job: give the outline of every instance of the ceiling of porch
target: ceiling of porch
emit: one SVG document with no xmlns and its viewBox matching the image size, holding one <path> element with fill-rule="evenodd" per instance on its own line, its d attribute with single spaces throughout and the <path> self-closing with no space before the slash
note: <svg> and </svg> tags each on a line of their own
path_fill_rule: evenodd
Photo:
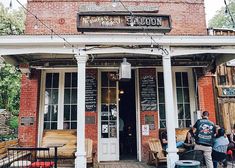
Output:
<svg viewBox="0 0 235 168">
<path fill-rule="evenodd" d="M 88 54 L 88 58 L 87 65 L 89 67 L 119 67 L 121 62 L 123 61 L 123 58 L 127 58 L 127 62 L 131 63 L 132 67 L 151 66 L 162 66 L 162 56 L 156 55 L 145 54 L 129 53 L 101 53 L 99 54 Z M 26 63 L 34 67 L 44 68 L 55 67 L 73 67 L 77 66 L 77 62 L 73 54 L 47 54 L 43 53 L 43 54 L 38 53 L 36 54 L 27 54 L 13 55 L 3 56 L 7 62 L 11 62 L 16 66 L 22 63 Z M 172 66 L 185 66 L 200 67 L 204 67 L 212 64 L 216 58 L 214 54 L 190 54 L 192 55 L 178 56 L 172 57 Z"/>
</svg>

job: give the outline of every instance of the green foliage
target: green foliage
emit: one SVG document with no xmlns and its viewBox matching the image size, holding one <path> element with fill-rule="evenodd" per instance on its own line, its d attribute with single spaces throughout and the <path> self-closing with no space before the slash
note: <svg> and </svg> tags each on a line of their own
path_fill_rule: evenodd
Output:
<svg viewBox="0 0 235 168">
<path fill-rule="evenodd" d="M 5 66 L 4 67 L 0 69 L 0 108 L 5 109 L 6 109 L 14 114 L 12 115 L 17 115 L 18 113 L 19 105 L 20 87 L 21 74 L 12 66 L 9 64 L 4 63 Z"/>
<path fill-rule="evenodd" d="M 223 7 L 221 9 L 217 11 L 216 15 L 210 20 L 208 25 L 210 26 L 208 27 L 219 28 L 234 28 L 235 25 L 234 24 L 231 20 L 231 16 L 227 13 L 227 14 L 225 13 L 226 9 L 227 8 Z M 227 0 L 228 7 L 235 22 L 235 0 L 229 0 L 228 2 Z"/>
<path fill-rule="evenodd" d="M 9 8 L 4 8 L 4 7 L 0 2 L 0 35 L 14 35 L 23 34 L 24 30 L 24 28 L 25 14 L 23 9 L 15 10 L 9 10 Z"/>
<path fill-rule="evenodd" d="M 4 63 L 4 67 L 0 69 L 0 108 L 6 109 L 11 112 L 12 112 L 13 115 L 18 115 L 19 107 L 20 88 L 20 84 L 21 74 L 12 66 L 10 64 Z M 15 10 L 11 10 L 8 8 L 4 8 L 4 7 L 0 2 L 0 35 L 18 35 L 23 33 L 24 32 L 24 28 L 25 14 L 23 9 Z M 14 117 L 12 120 L 12 126 L 15 127 Z"/>
<path fill-rule="evenodd" d="M 9 122 L 10 129 L 16 130 L 18 127 L 18 117 L 17 116 L 13 116 L 13 118 L 12 116 Z"/>
</svg>

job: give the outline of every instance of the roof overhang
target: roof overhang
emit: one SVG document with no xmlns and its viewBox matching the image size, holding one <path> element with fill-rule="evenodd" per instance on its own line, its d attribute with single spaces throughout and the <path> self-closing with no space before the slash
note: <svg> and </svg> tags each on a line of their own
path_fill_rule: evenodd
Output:
<svg viewBox="0 0 235 168">
<path fill-rule="evenodd" d="M 224 61 L 228 61 L 235 58 L 235 38 L 232 36 L 174 36 L 156 35 L 134 34 L 122 34 L 86 33 L 88 34 L 74 35 L 62 35 L 62 39 L 56 36 L 51 37 L 50 35 L 31 35 L 9 36 L 0 36 L 0 54 L 9 62 L 16 65 L 21 62 L 24 62 L 26 57 L 31 58 L 32 61 L 42 59 L 46 61 L 49 59 L 72 59 L 74 55 L 78 52 L 78 49 L 84 49 L 88 55 L 95 56 L 98 58 L 106 58 L 111 57 L 120 58 L 124 56 L 127 57 L 137 57 L 142 58 L 142 56 L 147 57 L 158 57 L 162 55 L 162 51 L 158 47 L 170 47 L 170 57 L 180 58 L 187 56 L 199 56 L 207 54 L 216 56 L 218 64 Z M 69 43 L 66 48 L 63 47 L 65 43 L 63 38 L 67 40 Z M 154 44 L 152 49 L 150 44 Z M 72 48 L 70 44 L 76 47 Z"/>
</svg>

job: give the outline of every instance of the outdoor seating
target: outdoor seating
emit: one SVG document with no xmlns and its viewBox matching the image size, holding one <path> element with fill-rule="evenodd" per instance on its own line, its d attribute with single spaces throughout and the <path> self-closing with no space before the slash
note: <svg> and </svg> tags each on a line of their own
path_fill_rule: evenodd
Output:
<svg viewBox="0 0 235 168">
<path fill-rule="evenodd" d="M 195 160 L 200 162 L 201 167 L 204 166 L 204 158 L 203 151 L 199 150 L 190 150 L 180 155 L 179 159 L 182 160 Z"/>
<path fill-rule="evenodd" d="M 41 146 L 44 147 L 49 147 L 50 149 L 50 156 L 54 156 L 55 150 L 57 151 L 57 159 L 73 159 L 75 158 L 75 154 L 77 147 L 77 137 L 76 130 L 46 130 L 45 132 L 44 130 Z M 95 153 L 93 149 L 93 142 L 92 140 L 87 138 L 86 140 L 85 138 L 85 147 L 86 153 L 87 163 L 91 164 L 94 163 Z"/>
<path fill-rule="evenodd" d="M 39 168 L 43 167 L 44 168 L 50 168 L 54 166 L 53 158 L 48 157 L 40 158 L 37 157 L 39 151 L 41 153 L 45 156 L 48 152 L 49 154 L 49 148 L 43 148 L 25 147 L 9 147 L 7 150 L 7 157 L 1 160 L 1 168 L 18 167 L 22 167 Z"/>
<path fill-rule="evenodd" d="M 148 142 L 150 150 L 149 153 L 149 162 L 150 164 L 155 163 L 156 166 L 158 166 L 160 162 L 161 163 L 167 162 L 167 158 L 166 157 L 163 149 L 160 140 L 153 138 L 155 139 L 150 139 Z"/>
<path fill-rule="evenodd" d="M 87 162 L 89 164 L 93 164 L 94 163 L 95 153 L 93 150 L 93 141 L 90 139 L 86 139 L 85 142 L 85 147 Z"/>
<path fill-rule="evenodd" d="M 9 153 L 7 149 L 10 147 L 18 147 L 18 139 L 13 140 L 0 142 L 0 167 L 2 167 L 8 164 L 9 164 L 9 162 L 13 161 L 12 155 L 15 154 L 11 152 Z M 25 155 L 25 153 L 18 153 L 18 156 L 19 158 Z"/>
</svg>

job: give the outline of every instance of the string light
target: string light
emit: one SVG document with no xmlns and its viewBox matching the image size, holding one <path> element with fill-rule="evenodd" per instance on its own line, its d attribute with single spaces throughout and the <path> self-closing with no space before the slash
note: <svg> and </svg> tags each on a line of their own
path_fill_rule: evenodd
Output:
<svg viewBox="0 0 235 168">
<path fill-rule="evenodd" d="M 29 10 L 18 0 L 15 1 L 28 13 L 35 17 L 36 21 L 36 23 L 34 27 L 35 29 L 35 26 L 37 30 L 38 26 L 38 22 L 39 23 L 44 26 L 44 27 L 50 31 L 51 38 L 52 40 L 54 35 L 58 37 L 63 40 L 65 44 L 67 44 L 68 47 L 69 45 L 72 49 L 73 54 L 74 52 L 74 45 L 72 44 L 59 34 L 57 33 L 51 28 L 47 25 L 40 19 L 34 14 Z M 10 5 L 12 3 L 11 1 Z"/>
<path fill-rule="evenodd" d="M 10 4 L 9 5 L 10 9 L 12 9 L 12 0 L 10 0 Z"/>
<path fill-rule="evenodd" d="M 38 29 L 39 25 L 38 27 L 38 20 L 37 16 L 35 16 L 36 22 L 34 26 L 34 29 Z"/>
<path fill-rule="evenodd" d="M 227 3 L 226 0 L 224 0 L 225 8 L 225 14 L 229 14 L 232 24 L 232 27 L 235 28 L 235 22 L 229 8 Z"/>
<path fill-rule="evenodd" d="M 49 30 L 51 35 L 51 39 L 53 39 L 53 35 L 55 35 L 63 40 L 64 42 L 65 43 L 72 48 L 72 52 L 74 52 L 74 45 L 72 44 L 64 38 L 59 34 L 57 33 L 51 28 L 47 25 L 40 19 L 34 14 L 29 10 L 20 2 L 18 1 L 20 0 L 16 0 L 17 3 L 28 13 L 35 17 L 36 21 L 37 21 L 34 27 L 36 30 L 38 27 L 38 22 L 42 24 L 43 26 Z M 160 46 L 153 38 L 153 37 L 146 32 L 145 33 L 145 29 L 146 28 L 142 27 L 144 32 L 147 36 L 151 38 L 151 41 L 155 43 L 157 48 L 167 55 L 170 53 L 165 49 L 162 48 L 164 47 L 160 47 Z M 112 0 L 113 4 L 117 3 L 118 2 L 128 11 L 133 18 L 134 18 L 134 16 L 133 12 L 129 10 L 121 0 Z M 135 19 L 132 19 L 131 26 L 134 26 L 134 22 L 133 20 Z M 10 6 L 12 6 L 12 0 L 10 2 Z M 67 46 L 65 45 L 64 45 L 65 47 Z M 223 0 L 225 1 L 227 0 Z"/>
<path fill-rule="evenodd" d="M 112 0 L 112 6 L 115 7 L 117 6 L 117 0 Z"/>
<path fill-rule="evenodd" d="M 145 32 L 145 27 L 142 27 L 143 31 L 151 40 L 151 48 L 155 47 L 153 45 L 154 42 L 156 46 L 156 48 L 162 52 L 162 54 L 169 55 L 169 53 L 167 49 L 165 49 L 157 43 L 149 33 Z M 118 2 L 120 2 L 122 6 L 127 10 L 125 11 L 128 11 L 133 18 L 131 22 L 131 27 L 133 23 L 133 27 L 134 25 L 134 16 L 135 16 L 132 11 L 130 11 L 122 1 L 123 0 L 118 0 Z M 151 52 L 153 52 L 153 49 L 151 49 Z M 116 0 L 112 0 L 112 2 L 114 1 Z M 117 0 L 116 1 L 117 3 Z"/>
</svg>

